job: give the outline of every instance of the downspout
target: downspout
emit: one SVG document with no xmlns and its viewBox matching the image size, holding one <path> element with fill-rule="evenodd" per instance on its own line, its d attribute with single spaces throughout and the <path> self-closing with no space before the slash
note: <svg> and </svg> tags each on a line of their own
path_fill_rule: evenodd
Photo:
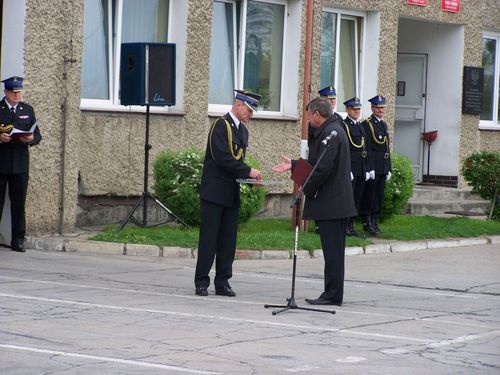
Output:
<svg viewBox="0 0 500 375">
<path fill-rule="evenodd" d="M 60 213 L 58 233 L 62 235 L 64 230 L 65 214 L 65 186 L 66 164 L 66 144 L 67 128 L 68 104 L 67 106 L 69 92 L 68 91 L 68 78 L 67 65 L 76 62 L 76 60 L 70 57 L 66 56 L 64 58 L 64 70 L 63 74 L 64 88 L 64 98 L 63 102 L 61 106 L 62 116 L 61 143 L 60 160 L 60 197 L 59 201 L 60 209 Z"/>
<path fill-rule="evenodd" d="M 311 50 L 313 25 L 313 18 L 314 0 L 307 0 L 306 17 L 306 30 L 305 43 L 304 70 L 303 93 L 303 102 L 302 115 L 301 132 L 300 155 L 302 158 L 307 159 L 308 155 L 307 138 L 308 140 L 308 121 L 306 107 L 310 100 L 311 86 L 311 66 L 312 54 Z M 293 220 L 294 227 L 296 225 L 295 221 L 302 216 L 302 211 L 298 216 L 295 211 L 296 209 L 294 205 Z M 303 231 L 307 229 L 307 223 L 301 220 L 300 227 Z M 294 196 L 297 192 L 299 187 L 295 183 L 294 190 Z"/>
<path fill-rule="evenodd" d="M 310 100 L 311 84 L 311 65 L 312 55 L 311 51 L 313 23 L 313 0 L 307 0 L 306 27 L 305 54 L 304 72 L 303 93 L 303 109 L 302 116 L 301 147 L 300 154 L 302 158 L 307 158 L 308 123 L 307 114 L 305 109 Z"/>
</svg>

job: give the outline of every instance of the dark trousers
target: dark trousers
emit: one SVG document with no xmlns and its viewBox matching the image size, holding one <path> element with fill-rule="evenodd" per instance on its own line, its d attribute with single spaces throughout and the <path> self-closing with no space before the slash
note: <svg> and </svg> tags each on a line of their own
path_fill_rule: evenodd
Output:
<svg viewBox="0 0 500 375">
<path fill-rule="evenodd" d="M 360 210 L 363 193 L 365 185 L 365 177 L 364 175 L 362 176 L 355 176 L 353 180 L 352 181 L 352 185 L 354 198 L 356 209 L 359 214 Z"/>
<path fill-rule="evenodd" d="M 210 283 L 209 273 L 215 258 L 216 262 L 216 275 L 214 281 L 215 288 L 220 289 L 225 286 L 229 286 L 228 280 L 232 277 L 232 265 L 234 260 L 237 235 L 239 207 L 225 207 L 205 200 L 201 200 L 201 219 L 198 250 L 198 254 L 194 281 L 196 287 L 208 287 Z"/>
<path fill-rule="evenodd" d="M 365 217 L 368 216 L 377 217 L 380 215 L 384 198 L 384 194 L 386 179 L 386 175 L 376 174 L 375 179 L 366 182 L 362 200 L 361 203 L 361 216 Z"/>
<path fill-rule="evenodd" d="M 318 220 L 317 222 L 325 262 L 324 269 L 324 291 L 319 298 L 324 298 L 332 301 L 336 303 L 342 303 L 343 300 L 345 259 L 345 249 L 346 229 L 347 219 L 336 219 L 332 220 Z"/>
<path fill-rule="evenodd" d="M 11 203 L 11 221 L 12 227 L 11 234 L 12 238 L 11 241 L 11 247 L 19 244 L 23 244 L 25 237 L 26 230 L 25 217 L 25 206 L 29 175 L 28 173 L 16 174 L 0 174 L 0 219 L 5 201 L 6 189 L 8 185 L 9 195 Z"/>
</svg>

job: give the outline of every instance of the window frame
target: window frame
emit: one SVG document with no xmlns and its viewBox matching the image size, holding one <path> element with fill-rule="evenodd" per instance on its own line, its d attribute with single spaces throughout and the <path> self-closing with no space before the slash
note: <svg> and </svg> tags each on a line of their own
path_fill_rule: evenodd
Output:
<svg viewBox="0 0 500 375">
<path fill-rule="evenodd" d="M 120 84 L 120 64 L 122 28 L 123 20 L 123 4 L 124 0 L 115 0 L 115 8 L 113 12 L 113 0 L 108 0 L 107 19 L 107 38 L 108 46 L 107 50 L 108 58 L 108 89 L 111 97 L 107 99 L 96 99 L 80 98 L 80 110 L 87 110 L 126 112 L 146 112 L 146 107 L 138 105 L 129 105 L 127 106 L 120 104 L 119 96 Z M 169 0 L 168 5 L 167 30 L 167 43 L 171 43 L 173 14 L 173 4 L 175 0 Z M 182 108 L 182 104 L 177 103 L 172 107 L 151 106 L 150 111 L 154 113 L 168 113 Z M 180 97 L 177 94 L 177 84 L 176 87 L 176 97 Z"/>
<path fill-rule="evenodd" d="M 336 32 L 335 41 L 336 45 L 335 54 L 335 71 L 334 76 L 335 88 L 337 89 L 340 72 L 340 46 L 341 24 L 342 20 L 354 20 L 355 22 L 354 30 L 355 36 L 355 43 L 354 47 L 356 51 L 354 58 L 356 67 L 355 73 L 355 95 L 362 100 L 363 96 L 364 69 L 367 23 L 368 21 L 367 12 L 362 12 L 326 7 L 321 10 L 323 12 L 336 14 Z M 343 117 L 347 116 L 345 109 L 339 110 L 339 106 L 343 106 L 343 103 L 337 101 L 337 107 L 335 111 Z M 323 31 L 321 28 L 321 39 L 323 35 Z M 346 101 L 351 98 L 345 98 Z M 320 65 L 319 70 L 322 69 Z"/>
<path fill-rule="evenodd" d="M 234 8 L 233 12 L 234 16 L 233 31 L 236 51 L 234 51 L 235 60 L 234 65 L 235 72 L 234 76 L 236 80 L 233 84 L 234 88 L 243 89 L 244 74 L 246 45 L 246 31 L 248 0 L 214 0 L 214 1 L 233 4 Z M 283 33 L 281 64 L 280 91 L 280 98 L 279 111 L 260 110 L 256 113 L 261 117 L 267 116 L 274 117 L 281 117 L 285 115 L 285 106 L 284 83 L 286 67 L 284 63 L 287 50 L 287 36 L 289 1 L 285 0 L 251 0 L 260 3 L 282 5 L 284 8 Z M 208 110 L 209 114 L 224 113 L 231 109 L 231 104 L 213 104 L 208 102 Z M 237 7 L 235 3 L 240 2 L 241 12 L 239 26 L 238 24 Z"/>
<path fill-rule="evenodd" d="M 481 42 L 485 39 L 491 39 L 496 40 L 496 53 L 494 65 L 494 82 L 493 105 L 493 109 L 492 120 L 483 120 L 479 119 L 479 123 L 478 128 L 484 130 L 493 130 L 500 131 L 500 114 L 499 116 L 500 104 L 499 102 L 500 98 L 500 55 L 500 33 L 488 32 L 483 32 Z"/>
</svg>

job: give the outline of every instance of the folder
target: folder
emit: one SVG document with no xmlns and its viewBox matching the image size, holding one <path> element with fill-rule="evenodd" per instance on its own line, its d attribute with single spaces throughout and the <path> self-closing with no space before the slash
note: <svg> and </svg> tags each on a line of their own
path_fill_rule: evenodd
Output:
<svg viewBox="0 0 500 375">
<path fill-rule="evenodd" d="M 291 175 L 291 178 L 297 185 L 302 186 L 307 179 L 313 168 L 305 159 L 301 158 L 297 161 L 297 162 L 293 171 Z"/>
</svg>

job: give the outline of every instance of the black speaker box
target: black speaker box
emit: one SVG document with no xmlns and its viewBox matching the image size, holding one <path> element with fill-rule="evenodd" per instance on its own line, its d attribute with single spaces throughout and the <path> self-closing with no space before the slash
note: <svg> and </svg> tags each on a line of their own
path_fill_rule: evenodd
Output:
<svg viewBox="0 0 500 375">
<path fill-rule="evenodd" d="M 175 106 L 175 44 L 169 43 L 122 43 L 121 48 L 120 81 L 120 100 L 122 105 Z"/>
</svg>

